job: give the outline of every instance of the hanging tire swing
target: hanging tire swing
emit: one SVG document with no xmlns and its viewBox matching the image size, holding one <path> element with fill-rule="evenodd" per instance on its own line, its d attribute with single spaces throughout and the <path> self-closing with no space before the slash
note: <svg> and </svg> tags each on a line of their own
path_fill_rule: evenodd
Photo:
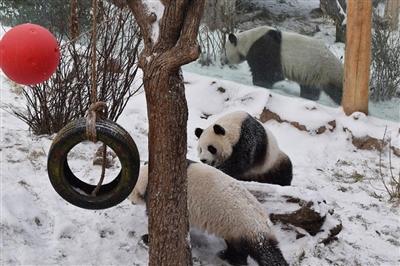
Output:
<svg viewBox="0 0 400 266">
<path fill-rule="evenodd" d="M 52 186 L 61 197 L 68 202 L 76 206 L 87 209 L 103 209 L 115 206 L 128 197 L 136 184 L 139 172 L 140 162 L 139 153 L 135 143 L 127 131 L 117 124 L 107 118 L 107 107 L 106 103 L 97 101 L 96 74 L 96 34 L 97 0 L 92 0 L 93 6 L 92 53 L 92 75 L 91 79 L 92 81 L 90 99 L 91 105 L 87 117 L 78 119 L 71 122 L 61 129 L 55 138 L 51 146 L 48 156 L 48 173 Z M 67 156 L 73 147 L 86 140 L 89 140 L 96 143 L 99 140 L 103 142 L 103 160 L 101 177 L 97 185 L 93 185 L 85 182 L 76 177 L 69 166 Z M 121 170 L 115 179 L 108 183 L 103 185 L 105 175 L 106 151 L 107 145 L 114 150 L 121 164 Z"/>
<path fill-rule="evenodd" d="M 67 156 L 70 150 L 78 144 L 87 140 L 86 131 L 86 119 L 82 118 L 71 122 L 62 129 L 57 135 L 53 142 L 48 155 L 48 172 L 52 186 L 63 199 L 76 206 L 87 209 L 103 209 L 115 206 L 127 198 L 135 186 L 139 172 L 140 162 L 139 154 L 135 143 L 129 134 L 120 126 L 110 120 L 97 120 L 96 125 L 97 139 L 114 150 L 121 163 L 121 171 L 114 180 L 109 183 L 100 186 L 96 194 L 93 194 L 97 186 L 89 184 L 81 180 L 72 172 L 67 160 Z"/>
</svg>

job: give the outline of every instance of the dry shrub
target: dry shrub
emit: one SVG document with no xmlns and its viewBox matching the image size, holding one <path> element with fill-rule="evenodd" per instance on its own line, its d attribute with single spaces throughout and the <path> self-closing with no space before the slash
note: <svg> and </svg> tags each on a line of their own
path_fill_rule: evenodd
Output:
<svg viewBox="0 0 400 266">
<path fill-rule="evenodd" d="M 16 115 L 27 124 L 34 134 L 49 134 L 56 133 L 69 122 L 85 115 L 90 105 L 89 97 L 91 88 L 91 48 L 92 40 L 89 33 L 81 35 L 76 42 L 69 39 L 61 46 L 61 62 L 55 74 L 47 81 L 38 85 L 24 88 L 23 93 L 27 101 L 27 110 L 13 110 Z M 138 57 L 141 41 L 139 29 L 128 9 L 122 9 L 106 3 L 99 7 L 99 18 L 97 36 L 97 82 L 98 100 L 108 103 L 109 119 L 116 121 L 121 114 L 130 98 L 141 88 L 141 84 L 133 84 L 138 70 Z"/>
<path fill-rule="evenodd" d="M 394 173 L 393 171 L 392 160 L 392 152 L 390 148 L 388 150 L 389 155 L 388 158 L 388 166 L 386 167 L 383 162 L 382 157 L 383 151 L 384 150 L 380 151 L 379 158 L 379 177 L 384 186 L 385 189 L 391 201 L 396 201 L 394 202 L 400 203 L 400 169 L 398 173 Z M 389 147 L 391 146 L 390 143 L 390 139 L 389 137 L 386 141 L 386 128 L 385 131 L 382 141 L 382 143 L 387 142 L 389 142 Z M 386 173 L 383 173 L 382 168 L 388 168 L 388 172 L 387 170 Z"/>
<path fill-rule="evenodd" d="M 376 14 L 374 14 L 373 23 L 374 27 L 372 39 L 372 59 L 371 66 L 372 70 L 371 81 L 371 91 L 370 98 L 374 101 L 382 101 L 389 100 L 395 96 L 400 96 L 400 33 L 397 31 L 392 31 L 390 27 L 390 23 L 387 19 L 383 18 Z"/>
<path fill-rule="evenodd" d="M 203 23 L 199 31 L 198 39 L 201 49 L 201 53 L 198 62 L 202 65 L 210 65 L 216 63 L 220 56 L 220 55 L 224 55 L 224 50 L 227 34 L 234 31 L 237 22 L 236 19 L 237 15 L 235 1 L 229 0 L 206 0 L 205 11 L 202 21 Z"/>
</svg>

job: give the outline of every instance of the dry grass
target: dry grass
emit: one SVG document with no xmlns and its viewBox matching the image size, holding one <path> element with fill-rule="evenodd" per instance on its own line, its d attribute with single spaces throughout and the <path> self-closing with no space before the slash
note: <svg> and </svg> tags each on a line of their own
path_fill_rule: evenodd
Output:
<svg viewBox="0 0 400 266">
<path fill-rule="evenodd" d="M 390 200 L 395 202 L 400 203 L 400 169 L 398 174 L 393 172 L 394 169 L 392 165 L 392 153 L 391 149 L 388 149 L 388 167 L 385 167 L 382 159 L 383 151 L 384 150 L 380 151 L 379 156 L 379 177 L 384 186 L 385 190 L 389 196 Z M 384 142 L 386 137 L 386 129 L 383 137 L 382 142 Z M 388 168 L 388 171 L 385 172 L 387 173 L 383 173 L 383 168 Z M 389 143 L 389 147 L 390 145 L 390 139 L 387 140 Z"/>
</svg>

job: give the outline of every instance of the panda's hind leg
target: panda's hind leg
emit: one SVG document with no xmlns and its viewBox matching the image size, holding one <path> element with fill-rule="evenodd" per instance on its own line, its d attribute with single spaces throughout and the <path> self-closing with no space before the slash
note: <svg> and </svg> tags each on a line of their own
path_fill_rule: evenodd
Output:
<svg viewBox="0 0 400 266">
<path fill-rule="evenodd" d="M 244 245 L 240 242 L 242 241 L 227 241 L 226 239 L 227 249 L 223 250 L 218 253 L 218 255 L 221 259 L 225 260 L 231 264 L 231 265 L 238 266 L 243 265 L 247 265 L 247 258 L 249 254 L 243 247 Z"/>
<path fill-rule="evenodd" d="M 341 105 L 342 98 L 343 94 L 343 87 L 340 85 L 335 85 L 331 83 L 327 84 L 329 85 L 324 86 L 324 92 L 329 95 L 332 100 L 335 101 L 336 104 Z"/>
<path fill-rule="evenodd" d="M 303 99 L 304 98 L 316 101 L 319 99 L 321 92 L 321 91 L 318 87 L 314 86 L 304 85 L 300 85 L 300 95 Z"/>
</svg>

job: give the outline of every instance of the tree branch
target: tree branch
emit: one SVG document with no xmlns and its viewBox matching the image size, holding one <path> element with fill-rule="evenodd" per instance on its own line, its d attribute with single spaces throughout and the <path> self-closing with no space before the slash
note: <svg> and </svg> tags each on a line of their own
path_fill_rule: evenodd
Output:
<svg viewBox="0 0 400 266">
<path fill-rule="evenodd" d="M 156 44 L 155 48 L 162 51 L 167 50 L 174 46 L 180 35 L 180 32 L 182 28 L 182 24 L 184 20 L 185 10 L 187 9 L 189 0 L 163 0 L 162 2 L 165 8 L 163 17 L 160 22 L 160 41 Z"/>
<path fill-rule="evenodd" d="M 183 65 L 191 62 L 197 59 L 200 53 L 200 49 L 197 40 L 198 31 L 204 8 L 204 0 L 189 0 L 187 9 L 184 15 L 184 20 L 180 36 L 174 47 L 169 50 L 158 59 L 158 64 L 161 68 L 165 68 L 169 72 L 174 71 L 178 68 Z"/>
<path fill-rule="evenodd" d="M 144 12 L 142 11 L 147 10 L 147 6 L 140 0 L 127 0 L 127 3 L 135 18 L 140 28 L 144 43 L 145 47 L 145 49 L 152 49 L 153 45 L 151 38 L 151 25 L 153 21 L 154 23 L 154 18 L 152 14 L 148 14 L 148 12 Z"/>
</svg>

